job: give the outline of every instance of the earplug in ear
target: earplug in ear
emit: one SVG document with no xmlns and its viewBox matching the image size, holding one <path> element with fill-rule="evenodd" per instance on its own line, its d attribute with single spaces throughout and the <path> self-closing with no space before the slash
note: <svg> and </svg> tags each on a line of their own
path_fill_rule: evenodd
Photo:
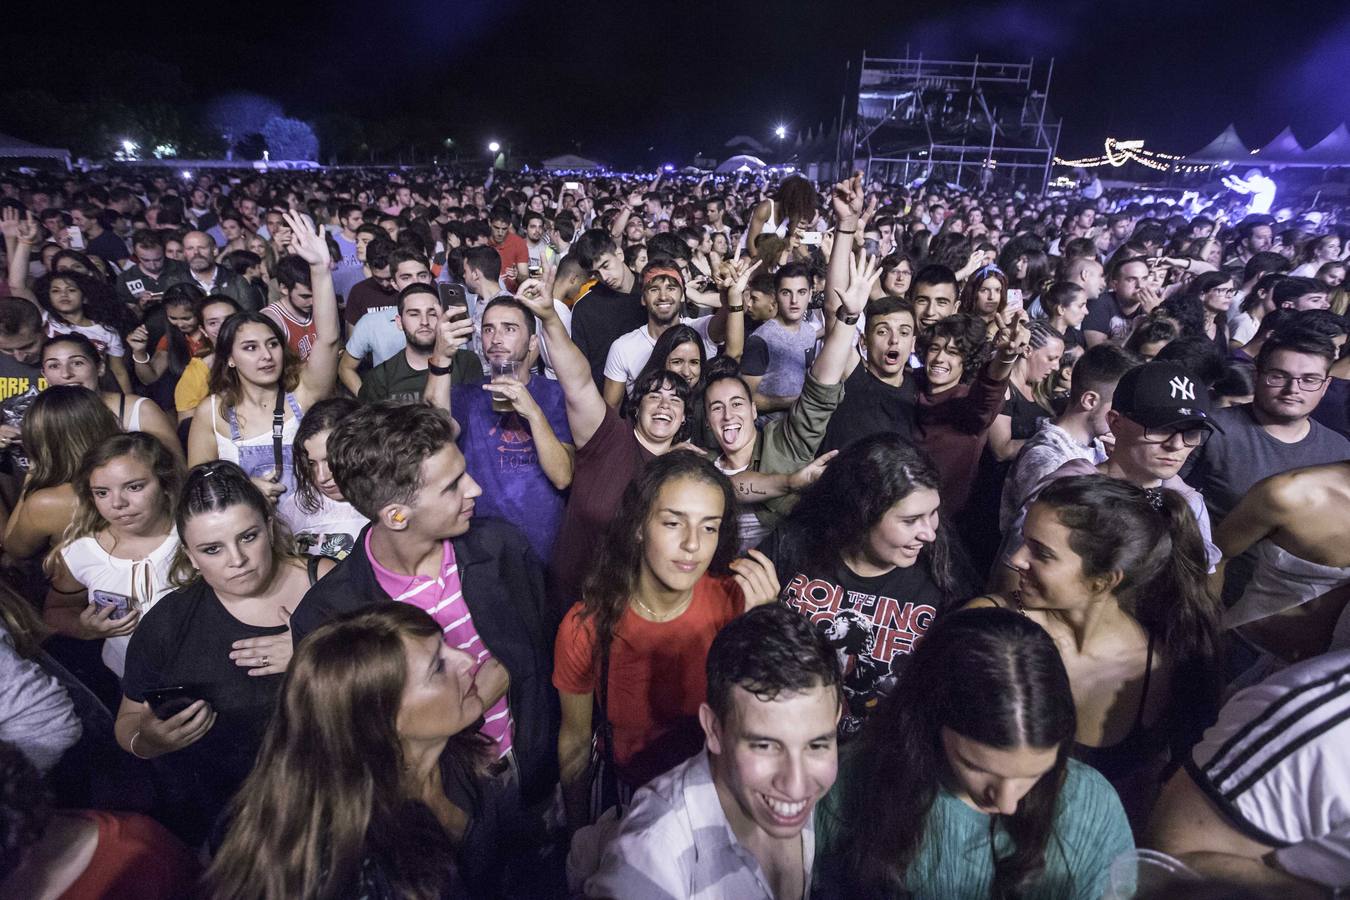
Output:
<svg viewBox="0 0 1350 900">
<path fill-rule="evenodd" d="M 404 514 L 396 511 L 397 512 L 392 513 L 391 517 L 395 522 L 402 523 L 404 522 L 406 518 Z"/>
</svg>

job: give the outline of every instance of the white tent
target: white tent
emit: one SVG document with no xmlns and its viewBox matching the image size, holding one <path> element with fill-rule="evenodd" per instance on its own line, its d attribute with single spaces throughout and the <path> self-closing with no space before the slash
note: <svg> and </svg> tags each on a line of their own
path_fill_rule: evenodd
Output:
<svg viewBox="0 0 1350 900">
<path fill-rule="evenodd" d="M 1302 159 L 1303 165 L 1334 167 L 1350 165 L 1350 130 L 1344 122 L 1324 138 L 1307 150 Z"/>
<path fill-rule="evenodd" d="M 0 158 L 11 159 L 61 159 L 68 169 L 70 166 L 70 153 L 68 149 L 45 147 L 31 143 L 0 132 Z"/>
<path fill-rule="evenodd" d="M 1249 158 L 1253 161 L 1258 161 L 1265 164 L 1282 165 L 1299 165 L 1303 160 L 1305 151 L 1294 136 L 1290 128 L 1286 127 L 1276 137 Z"/>
<path fill-rule="evenodd" d="M 571 170 L 575 171 L 590 170 L 599 170 L 605 168 L 602 163 L 571 154 L 562 155 L 543 160 L 541 164 L 545 168 L 555 170 Z"/>
<path fill-rule="evenodd" d="M 1213 162 L 1239 164 L 1250 159 L 1250 151 L 1237 134 L 1234 125 L 1230 125 L 1205 147 L 1187 156 L 1187 162 Z"/>
<path fill-rule="evenodd" d="M 756 156 L 741 154 L 729 158 L 716 167 L 715 172 L 721 174 L 749 171 L 758 171 L 766 168 L 767 164 Z"/>
</svg>

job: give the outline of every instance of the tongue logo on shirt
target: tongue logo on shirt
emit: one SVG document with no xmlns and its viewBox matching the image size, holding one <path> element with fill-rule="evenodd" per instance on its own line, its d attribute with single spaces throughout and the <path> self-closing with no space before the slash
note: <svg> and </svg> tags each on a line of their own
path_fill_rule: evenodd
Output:
<svg viewBox="0 0 1350 900">
<path fill-rule="evenodd" d="M 1169 384 L 1172 399 L 1195 400 L 1194 386 L 1190 379 L 1184 376 L 1177 376 L 1172 378 Z"/>
</svg>

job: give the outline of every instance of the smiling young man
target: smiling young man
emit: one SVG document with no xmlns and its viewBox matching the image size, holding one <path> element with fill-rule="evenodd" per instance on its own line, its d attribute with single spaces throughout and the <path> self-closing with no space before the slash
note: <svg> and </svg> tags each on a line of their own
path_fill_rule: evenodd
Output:
<svg viewBox="0 0 1350 900">
<path fill-rule="evenodd" d="M 705 356 L 710 359 L 716 355 L 717 347 L 708 335 L 716 317 L 708 316 L 693 319 L 682 317 L 685 298 L 684 275 L 676 264 L 660 258 L 649 263 L 641 273 L 641 302 L 647 313 L 647 323 L 616 339 L 610 348 L 604 370 L 605 381 L 602 393 L 607 404 L 618 409 L 648 361 L 658 339 L 670 328 L 677 324 L 687 324 L 703 338 Z"/>
<path fill-rule="evenodd" d="M 716 636 L 707 655 L 708 697 L 698 715 L 706 737 L 706 749 L 638 791 L 596 873 L 585 884 L 586 897 L 691 898 L 695 900 L 796 900 L 810 894 L 814 849 L 814 807 L 834 783 L 837 772 L 836 725 L 841 714 L 840 675 L 834 653 L 807 620 L 777 603 L 755 608 L 728 623 Z"/>
<path fill-rule="evenodd" d="M 914 310 L 920 329 L 929 328 L 937 322 L 954 315 L 958 311 L 957 298 L 957 282 L 955 274 L 949 267 L 938 264 L 924 266 L 915 276 L 912 291 Z"/>
<path fill-rule="evenodd" d="M 490 658 L 501 664 L 476 682 L 487 712 L 480 732 L 492 740 L 502 779 L 518 787 L 520 799 L 529 805 L 549 797 L 557 780 L 556 745 L 559 719 L 557 694 L 551 686 L 552 650 L 556 619 L 546 603 L 542 566 L 519 531 L 500 520 L 473 517 L 481 488 L 468 473 L 449 414 L 424 405 L 378 403 L 361 408 L 337 425 L 328 439 L 328 463 L 344 498 L 371 521 L 358 536 L 352 552 L 308 591 L 290 619 L 295 642 L 331 618 L 372 603 L 407 602 L 427 611 L 444 628 L 446 644 L 474 654 L 477 673 Z"/>
</svg>

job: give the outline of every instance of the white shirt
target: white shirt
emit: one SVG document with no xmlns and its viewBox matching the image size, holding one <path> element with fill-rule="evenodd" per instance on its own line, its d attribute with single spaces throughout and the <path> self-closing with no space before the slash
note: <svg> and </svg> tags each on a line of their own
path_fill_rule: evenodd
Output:
<svg viewBox="0 0 1350 900">
<path fill-rule="evenodd" d="M 649 360 L 657 339 L 651 335 L 648 325 L 644 325 L 619 337 L 611 345 L 604 369 L 604 375 L 607 380 L 624 383 L 626 393 L 631 390 L 637 378 Z M 708 332 L 713 316 L 696 318 L 681 318 L 678 322 L 694 329 L 703 340 L 705 354 L 709 359 L 717 354 L 717 346 L 709 339 Z"/>
<path fill-rule="evenodd" d="M 1325 654 L 1284 669 L 1259 684 L 1238 692 L 1225 704 L 1218 719 L 1192 751 L 1186 767 L 1194 781 L 1240 830 L 1278 848 L 1275 854 L 1282 870 L 1329 887 L 1350 886 L 1350 739 L 1350 651 Z"/>
</svg>

